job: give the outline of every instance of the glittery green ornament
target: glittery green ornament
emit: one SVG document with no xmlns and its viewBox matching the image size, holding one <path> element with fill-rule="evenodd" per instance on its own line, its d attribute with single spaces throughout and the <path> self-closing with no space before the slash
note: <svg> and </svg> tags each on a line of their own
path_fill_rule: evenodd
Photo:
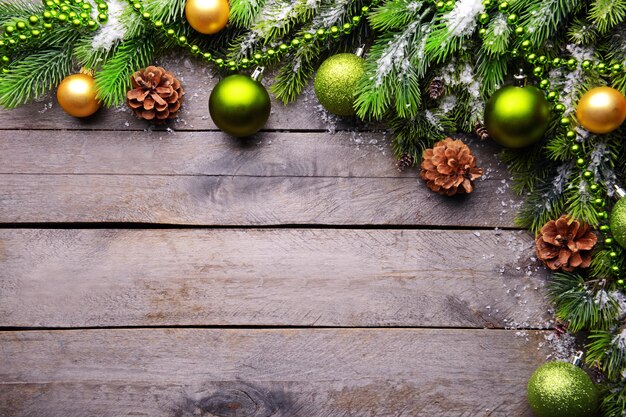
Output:
<svg viewBox="0 0 626 417">
<path fill-rule="evenodd" d="M 615 205 L 612 209 L 610 219 L 610 227 L 613 237 L 622 247 L 626 249 L 626 197 L 622 197 Z"/>
<path fill-rule="evenodd" d="M 314 87 L 317 98 L 324 108 L 335 115 L 344 116 L 355 115 L 354 103 L 355 99 L 355 92 L 359 79 L 364 75 L 364 59 L 353 54 L 347 53 L 342 53 L 330 57 L 323 62 L 319 68 L 315 78 Z"/>
<path fill-rule="evenodd" d="M 531 377 L 528 384 L 528 398 L 530 406 L 537 417 L 595 417 L 598 406 L 598 390 L 585 372 L 572 364 L 563 362 L 550 362 L 538 368 Z"/>
<path fill-rule="evenodd" d="M 542 91 L 532 86 L 521 87 L 513 86 L 506 86 L 495 92 L 486 104 L 484 118 L 486 127 L 490 137 L 503 146 L 510 148 L 522 148 L 530 145 L 541 139 L 549 126 L 550 116 L 549 105 Z"/>
<path fill-rule="evenodd" d="M 235 74 L 224 78 L 214 88 L 209 99 L 209 109 L 212 120 L 224 132 L 237 137 L 243 137 L 253 135 L 263 127 L 268 119 L 271 111 L 271 104 L 269 94 L 260 82 L 246 75 Z"/>
</svg>

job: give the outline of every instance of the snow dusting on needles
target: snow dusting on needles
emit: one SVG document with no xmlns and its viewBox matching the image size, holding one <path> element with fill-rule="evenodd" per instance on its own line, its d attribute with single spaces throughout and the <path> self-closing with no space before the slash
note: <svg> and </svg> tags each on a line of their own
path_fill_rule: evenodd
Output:
<svg viewBox="0 0 626 417">
<path fill-rule="evenodd" d="M 93 49 L 103 49 L 110 50 L 113 45 L 119 40 L 123 39 L 127 29 L 125 25 L 122 22 L 122 15 L 128 4 L 120 0 L 108 0 L 108 22 L 102 26 L 99 31 L 94 37 L 92 44 Z M 94 7 L 94 12 L 97 18 L 97 7 Z"/>
<path fill-rule="evenodd" d="M 476 28 L 475 21 L 478 15 L 484 12 L 484 5 L 482 4 L 482 0 L 460 0 L 455 6 L 453 10 L 445 16 L 444 21 L 449 30 L 449 33 L 454 36 L 469 36 L 474 30 Z"/>
<path fill-rule="evenodd" d="M 418 27 L 418 22 L 414 22 L 408 26 L 405 31 L 397 35 L 392 42 L 389 43 L 386 49 L 377 62 L 378 67 L 376 77 L 376 86 L 381 86 L 384 80 L 391 72 L 394 67 L 400 70 L 400 75 L 403 75 L 410 66 L 410 61 L 406 57 L 406 49 L 413 37 Z"/>
</svg>

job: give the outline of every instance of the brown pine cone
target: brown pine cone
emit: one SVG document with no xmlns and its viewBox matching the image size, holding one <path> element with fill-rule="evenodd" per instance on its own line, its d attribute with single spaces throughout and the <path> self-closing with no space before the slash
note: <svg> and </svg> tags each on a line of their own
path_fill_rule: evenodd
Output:
<svg viewBox="0 0 626 417">
<path fill-rule="evenodd" d="M 400 172 L 402 172 L 409 168 L 413 166 L 414 162 L 414 160 L 413 156 L 405 153 L 398 160 L 396 164 L 397 167 Z"/>
<path fill-rule="evenodd" d="M 483 123 L 479 122 L 478 121 L 475 125 L 474 131 L 480 140 L 485 140 L 489 138 L 490 137 L 488 132 L 486 128 Z"/>
<path fill-rule="evenodd" d="M 420 166 L 420 177 L 426 181 L 428 187 L 433 191 L 445 195 L 450 196 L 460 193 L 471 193 L 473 190 L 473 181 L 482 176 L 483 172 L 482 168 L 477 168 L 475 158 L 471 153 L 470 149 L 460 140 L 456 140 L 447 138 L 436 143 L 433 148 L 427 149 L 423 155 L 423 160 Z"/>
<path fill-rule="evenodd" d="M 428 93 L 430 98 L 434 100 L 436 100 L 443 96 L 444 92 L 445 92 L 444 83 L 442 79 L 440 78 L 433 78 L 435 79 L 431 80 L 428 86 Z"/>
<path fill-rule="evenodd" d="M 587 224 L 571 219 L 566 215 L 562 215 L 559 219 L 550 221 L 543 226 L 536 239 L 536 249 L 538 258 L 543 261 L 546 266 L 552 270 L 560 270 L 571 272 L 577 268 L 588 268 L 591 262 L 591 252 L 597 241 L 597 237 Z"/>
<path fill-rule="evenodd" d="M 135 72 L 132 76 L 132 89 L 127 92 L 127 104 L 134 112 L 137 117 L 157 123 L 163 123 L 168 120 L 176 118 L 182 102 L 184 93 L 179 80 L 170 72 L 161 67 L 150 66 L 142 70 Z"/>
</svg>

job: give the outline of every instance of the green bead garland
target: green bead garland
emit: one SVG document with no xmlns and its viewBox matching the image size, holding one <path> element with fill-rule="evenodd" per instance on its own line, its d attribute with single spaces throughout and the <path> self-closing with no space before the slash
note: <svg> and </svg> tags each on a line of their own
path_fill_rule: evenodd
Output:
<svg viewBox="0 0 626 417">
<path fill-rule="evenodd" d="M 341 27 L 335 26 L 328 28 L 319 28 L 313 33 L 306 34 L 299 38 L 295 38 L 290 41 L 280 44 L 274 48 L 268 48 L 239 60 L 232 60 L 226 61 L 222 58 L 216 57 L 210 53 L 202 51 L 199 46 L 189 42 L 185 37 L 180 35 L 173 29 L 166 26 L 163 22 L 153 20 L 150 14 L 145 12 L 141 0 L 128 0 L 134 11 L 152 23 L 154 27 L 176 42 L 180 46 L 187 49 L 193 55 L 202 59 L 206 62 L 215 65 L 219 70 L 226 69 L 231 72 L 249 68 L 253 66 L 268 66 L 277 63 L 288 53 L 314 42 L 323 42 L 329 37 L 336 39 L 349 34 L 360 25 L 369 12 L 371 6 L 376 6 L 382 0 L 373 0 L 369 6 L 362 6 L 360 14 L 352 17 L 351 22 L 344 23 Z"/>
<path fill-rule="evenodd" d="M 0 70 L 4 73 L 8 72 L 11 61 L 10 56 L 27 49 L 31 46 L 31 42 L 41 38 L 43 32 L 52 30 L 56 26 L 70 25 L 77 30 L 87 30 L 92 31 L 98 28 L 98 24 L 90 16 L 93 7 L 89 1 L 83 0 L 49 0 L 44 2 L 44 11 L 39 15 L 31 15 L 25 20 L 19 20 L 5 24 L 3 28 L 3 39 L 0 45 Z M 98 22 L 105 23 L 108 19 L 108 5 L 103 1 L 99 1 L 96 6 L 99 11 Z"/>
<path fill-rule="evenodd" d="M 566 59 L 557 57 L 550 59 L 544 55 L 539 55 L 531 50 L 532 45 L 529 39 L 522 39 L 527 30 L 521 26 L 517 26 L 519 16 L 511 12 L 508 1 L 500 1 L 494 9 L 495 4 L 490 0 L 482 0 L 486 11 L 478 17 L 478 21 L 486 32 L 485 26 L 494 18 L 488 13 L 490 8 L 492 12 L 499 11 L 506 16 L 508 24 L 514 27 L 514 32 L 518 36 L 519 47 L 524 53 L 524 60 L 533 67 L 532 74 L 539 79 L 538 87 L 544 91 L 547 100 L 553 104 L 552 110 L 558 114 L 565 114 L 567 110 L 566 106 L 559 102 L 559 93 L 550 89 L 550 80 L 541 77 L 551 68 L 563 68 L 570 71 L 580 68 L 586 71 L 595 71 L 602 76 L 616 76 L 626 72 L 626 64 L 597 62 L 586 60 L 580 63 L 572 57 Z M 572 120 L 568 117 L 562 117 L 559 123 L 560 127 L 565 130 L 565 137 L 570 144 L 570 150 L 577 166 L 580 170 L 580 176 L 586 187 L 593 196 L 592 204 L 599 224 L 599 230 L 603 236 L 602 243 L 609 256 L 611 264 L 608 269 L 613 276 L 614 280 L 622 289 L 626 290 L 626 285 L 620 276 L 622 272 L 618 262 L 622 255 L 622 247 L 616 246 L 611 234 L 611 229 L 608 224 L 609 216 L 606 208 L 611 202 L 605 187 L 595 182 L 595 175 L 588 168 L 583 147 L 575 141 L 577 137 Z M 515 48 L 515 52 L 510 52 L 513 57 L 519 54 Z"/>
</svg>

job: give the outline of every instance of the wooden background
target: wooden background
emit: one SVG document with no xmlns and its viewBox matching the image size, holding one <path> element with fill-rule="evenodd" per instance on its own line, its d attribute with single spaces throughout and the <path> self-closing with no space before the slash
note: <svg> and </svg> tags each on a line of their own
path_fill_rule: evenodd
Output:
<svg viewBox="0 0 626 417">
<path fill-rule="evenodd" d="M 487 174 L 471 196 L 450 199 L 430 193 L 417 177 L 416 169 L 399 174 L 389 148 L 389 138 L 375 126 L 330 118 L 320 110 L 310 91 L 288 108 L 276 103 L 265 130 L 249 141 L 234 140 L 216 130 L 208 115 L 207 100 L 215 81 L 197 64 L 184 59 L 165 63 L 181 78 L 188 94 L 180 120 L 168 130 L 154 129 L 122 108 L 102 111 L 88 121 L 66 117 L 52 97 L 0 115 L 0 416 L 100 416 L 455 416 L 531 417 L 526 401 L 526 382 L 533 370 L 551 354 L 544 341 L 551 318 L 543 291 L 546 273 L 534 263 L 532 236 L 513 227 L 514 213 L 521 200 L 510 191 L 508 174 L 496 157 L 497 147 L 467 139 Z"/>
</svg>

